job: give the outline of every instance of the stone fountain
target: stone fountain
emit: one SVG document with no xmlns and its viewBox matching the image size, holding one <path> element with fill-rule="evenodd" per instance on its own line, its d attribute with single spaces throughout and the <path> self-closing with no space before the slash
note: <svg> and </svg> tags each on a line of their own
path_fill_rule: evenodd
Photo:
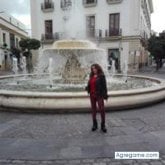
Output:
<svg viewBox="0 0 165 165">
<path fill-rule="evenodd" d="M 45 112 L 49 112 L 49 111 L 57 113 L 66 112 L 78 112 L 82 111 L 84 112 L 89 111 L 90 105 L 89 96 L 84 89 L 88 79 L 91 64 L 98 63 L 102 66 L 107 77 L 108 86 L 113 84 L 115 86 L 110 87 L 108 92 L 109 96 L 109 100 L 105 104 L 107 110 L 116 110 L 129 108 L 133 108 L 141 106 L 148 105 L 164 100 L 165 96 L 165 81 L 149 77 L 127 75 L 127 84 L 125 81 L 125 75 L 115 75 L 114 78 L 119 80 L 112 82 L 113 79 L 108 77 L 105 51 L 96 47 L 96 45 L 88 41 L 76 40 L 62 40 L 53 44 L 51 48 L 44 50 L 42 55 L 39 60 L 37 73 L 32 74 L 14 75 L 4 76 L 0 77 L 0 110 L 22 111 Z M 129 87 L 120 88 L 122 85 L 124 86 L 128 85 Z M 141 85 L 133 86 L 137 83 Z M 119 88 L 115 89 L 118 84 Z"/>
<path fill-rule="evenodd" d="M 107 78 L 109 99 L 105 104 L 107 110 L 115 110 L 129 108 L 133 108 L 150 104 L 161 101 L 165 98 L 165 84 L 164 80 L 157 79 L 149 77 L 127 75 L 127 61 L 125 63 L 123 75 L 114 75 L 115 71 L 114 63 L 112 66 L 111 76 L 108 75 L 107 66 L 107 57 L 105 51 L 99 48 L 93 43 L 87 40 L 81 40 L 86 38 L 85 33 L 85 29 L 82 29 L 86 22 L 83 13 L 84 8 L 82 6 L 81 1 L 74 0 L 70 11 L 70 9 L 64 14 L 64 33 L 66 33 L 66 40 L 60 40 L 54 43 L 51 48 L 45 49 L 39 59 L 37 68 L 34 74 L 17 74 L 16 60 L 14 64 L 15 67 L 13 67 L 14 75 L 4 76 L 0 76 L 0 110 L 15 111 L 17 110 L 22 111 L 45 112 L 49 112 L 49 111 L 57 113 L 73 111 L 71 112 L 89 111 L 90 107 L 89 95 L 84 90 L 88 80 L 90 70 L 90 66 L 94 63 L 99 63 L 103 68 Z M 23 68 L 26 68 L 26 63 L 23 61 Z"/>
<path fill-rule="evenodd" d="M 99 48 L 97 48 L 95 44 L 89 41 L 85 40 L 76 40 L 72 39 L 74 40 L 64 40 L 58 41 L 53 44 L 51 48 L 47 49 L 44 50 L 43 53 L 40 58 L 38 65 L 38 69 L 37 73 L 42 72 L 44 72 L 48 67 L 49 69 L 49 64 L 48 59 L 52 59 L 53 60 L 53 64 L 51 64 L 51 69 L 57 76 L 57 74 L 62 76 L 62 81 L 69 84 L 71 83 L 74 84 L 82 84 L 83 81 L 84 83 L 90 71 L 90 66 L 94 63 L 99 63 L 104 68 L 106 73 L 107 69 L 107 63 L 106 54 L 104 50 Z"/>
</svg>

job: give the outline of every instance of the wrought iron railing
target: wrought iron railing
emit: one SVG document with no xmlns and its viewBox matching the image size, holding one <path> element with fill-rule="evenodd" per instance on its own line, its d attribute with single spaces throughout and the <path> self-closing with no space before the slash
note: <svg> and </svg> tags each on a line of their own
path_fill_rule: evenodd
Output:
<svg viewBox="0 0 165 165">
<path fill-rule="evenodd" d="M 111 39 L 111 38 L 113 39 L 114 37 L 117 38 L 121 36 L 122 34 L 122 30 L 120 29 L 115 30 L 111 31 L 113 30 L 108 30 L 96 29 L 90 28 L 92 29 L 87 29 L 86 32 L 86 37 L 89 38 L 98 40 L 99 39 Z M 54 33 L 50 33 L 42 34 L 41 37 L 41 41 L 46 42 L 52 42 L 57 40 L 64 39 L 68 36 L 67 35 L 65 32 L 58 32 Z"/>
<path fill-rule="evenodd" d="M 72 5 L 72 1 L 70 0 L 61 0 L 61 9 L 63 10 L 67 10 L 71 9 Z"/>
<path fill-rule="evenodd" d="M 92 7 L 97 5 L 97 0 L 83 0 L 83 6 L 86 7 Z"/>
<path fill-rule="evenodd" d="M 57 40 L 62 39 L 66 36 L 65 35 L 63 32 L 57 32 L 55 33 L 50 33 L 42 34 L 41 37 L 41 41 L 53 41 Z"/>
<path fill-rule="evenodd" d="M 123 35 L 122 34 L 122 29 L 120 28 L 115 28 L 113 29 L 109 29 L 105 30 L 105 37 L 119 36 Z"/>
<path fill-rule="evenodd" d="M 54 10 L 54 3 L 52 2 L 43 2 L 45 3 L 41 3 L 41 10 L 45 11 L 46 10 L 52 10 L 50 11 Z"/>
</svg>

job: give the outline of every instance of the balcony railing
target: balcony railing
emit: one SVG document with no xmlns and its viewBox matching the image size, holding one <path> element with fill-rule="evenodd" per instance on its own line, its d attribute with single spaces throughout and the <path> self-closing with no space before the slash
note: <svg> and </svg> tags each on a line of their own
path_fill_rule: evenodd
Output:
<svg viewBox="0 0 165 165">
<path fill-rule="evenodd" d="M 97 39 L 105 40 L 109 40 L 120 39 L 122 34 L 122 30 L 120 29 L 118 29 L 114 31 L 107 30 L 95 29 L 89 29 L 85 31 L 87 32 L 86 33 L 87 37 L 93 40 L 99 40 Z M 64 39 L 66 38 L 66 33 L 64 32 L 55 32 L 57 33 L 52 33 L 42 34 L 41 37 L 41 41 L 44 43 L 52 43 L 57 40 Z"/>
<path fill-rule="evenodd" d="M 91 38 L 102 39 L 106 39 L 104 40 L 109 39 L 107 40 L 112 39 L 119 39 L 122 35 L 122 31 L 121 29 L 109 30 L 94 29 L 89 29 L 86 31 L 87 37 Z"/>
<path fill-rule="evenodd" d="M 41 10 L 44 12 L 50 12 L 54 11 L 54 3 L 52 2 L 48 2 L 44 3 L 41 3 Z"/>
<path fill-rule="evenodd" d="M 93 7 L 97 5 L 97 0 L 83 0 L 83 6 L 86 7 Z"/>
<path fill-rule="evenodd" d="M 72 1 L 70 0 L 61 0 L 61 9 L 64 10 L 70 10 L 72 6 Z"/>
<path fill-rule="evenodd" d="M 109 4 L 113 4 L 120 3 L 124 0 L 107 0 L 108 5 Z"/>
<path fill-rule="evenodd" d="M 110 30 L 105 30 L 105 36 L 108 37 L 117 36 L 121 36 L 122 31 L 120 30 L 122 29 L 108 29 Z"/>
<path fill-rule="evenodd" d="M 52 33 L 42 34 L 41 36 L 41 40 L 42 42 L 51 43 L 55 41 L 60 39 L 64 39 L 65 35 L 63 32 L 55 32 L 57 33 Z"/>
</svg>

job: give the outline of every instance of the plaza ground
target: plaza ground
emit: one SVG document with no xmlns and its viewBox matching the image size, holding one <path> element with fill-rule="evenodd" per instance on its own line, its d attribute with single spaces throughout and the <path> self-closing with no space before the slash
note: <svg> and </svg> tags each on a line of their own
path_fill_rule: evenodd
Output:
<svg viewBox="0 0 165 165">
<path fill-rule="evenodd" d="M 90 113 L 78 114 L 32 114 L 20 113 L 0 112 L 0 165 L 82 165 L 80 164 L 87 165 L 136 165 L 140 164 L 145 165 L 161 165 L 165 164 L 165 101 L 157 104 L 137 109 L 117 111 L 111 111 L 106 114 L 106 123 L 108 131 L 106 134 L 102 133 L 99 128 L 97 132 L 91 132 L 92 123 Z M 160 153 L 160 160 L 115 160 L 114 157 L 115 151 L 156 151 Z M 140 74 L 165 79 L 165 70 L 164 68 L 157 72 L 155 72 L 153 68 L 146 68 L 137 73 Z M 100 116 L 98 113 L 98 120 L 100 124 Z"/>
</svg>

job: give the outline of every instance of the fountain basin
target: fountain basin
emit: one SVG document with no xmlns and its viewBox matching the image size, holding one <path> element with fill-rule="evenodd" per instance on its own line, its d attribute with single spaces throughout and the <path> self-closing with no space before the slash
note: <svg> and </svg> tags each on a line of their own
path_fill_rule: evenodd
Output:
<svg viewBox="0 0 165 165">
<path fill-rule="evenodd" d="M 71 112 L 89 112 L 90 106 L 90 102 L 88 94 L 85 92 L 41 92 L 21 91 L 0 90 L 0 104 L 1 110 L 9 111 L 34 112 L 52 112 L 56 113 Z M 165 80 L 157 79 L 149 77 L 144 77 L 147 79 L 158 82 L 159 84 L 158 86 L 154 86 L 145 88 L 128 90 L 110 91 L 108 93 L 109 97 L 108 101 L 105 101 L 106 111 L 116 110 L 120 110 L 148 105 L 161 101 L 165 99 Z M 145 78 L 142 76 L 132 76 L 139 78 Z M 5 76 L 4 76 L 0 78 L 1 79 L 5 79 Z"/>
<path fill-rule="evenodd" d="M 49 49 L 53 50 L 51 49 L 56 50 L 74 50 L 72 49 L 81 50 L 100 50 L 98 49 L 100 48 L 97 48 L 95 44 L 87 40 L 77 40 L 71 39 L 73 40 L 60 40 L 53 43 L 52 48 Z M 101 50 L 102 50 L 104 49 L 100 49 Z"/>
</svg>

